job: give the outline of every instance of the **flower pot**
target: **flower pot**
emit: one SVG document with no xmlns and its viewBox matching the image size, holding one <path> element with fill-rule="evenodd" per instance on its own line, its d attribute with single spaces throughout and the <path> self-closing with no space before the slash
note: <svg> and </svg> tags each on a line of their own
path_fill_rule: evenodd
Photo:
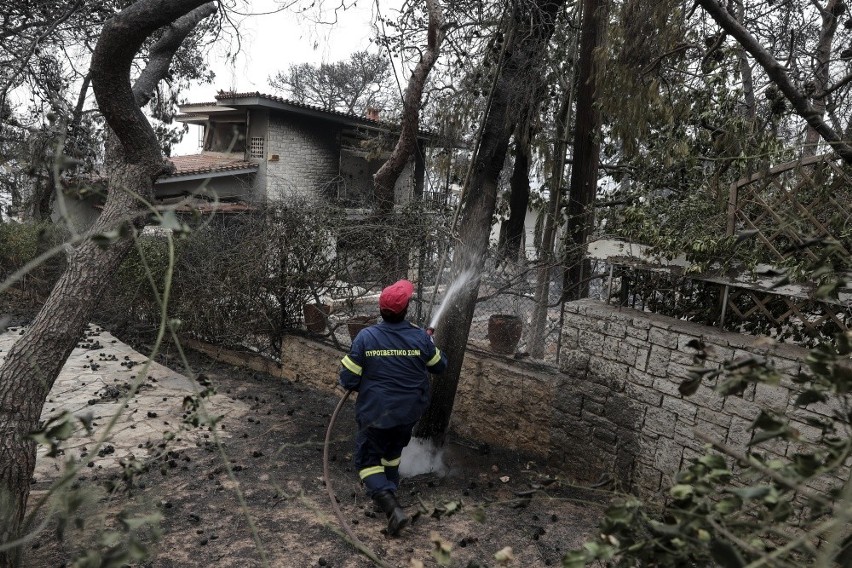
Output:
<svg viewBox="0 0 852 568">
<path fill-rule="evenodd" d="M 323 333 L 326 329 L 328 316 L 331 310 L 331 306 L 326 304 L 320 304 L 313 303 L 303 305 L 304 322 L 308 331 L 314 333 Z"/>
<path fill-rule="evenodd" d="M 355 316 L 347 321 L 347 326 L 351 341 L 354 340 L 357 335 L 361 330 L 376 324 L 376 316 Z"/>
<path fill-rule="evenodd" d="M 488 337 L 492 351 L 502 354 L 514 354 L 521 337 L 523 329 L 523 322 L 519 317 L 506 314 L 495 314 L 489 317 L 488 326 Z"/>
</svg>

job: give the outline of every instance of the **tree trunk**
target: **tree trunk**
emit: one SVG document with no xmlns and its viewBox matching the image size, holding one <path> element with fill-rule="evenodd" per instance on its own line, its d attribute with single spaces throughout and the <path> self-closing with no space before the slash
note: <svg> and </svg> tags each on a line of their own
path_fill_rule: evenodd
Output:
<svg viewBox="0 0 852 568">
<path fill-rule="evenodd" d="M 390 156 L 374 176 L 374 182 L 376 199 L 375 206 L 375 214 L 380 217 L 389 215 L 393 210 L 394 202 L 394 186 L 417 146 L 417 136 L 419 128 L 419 113 L 423 92 L 429 73 L 437 60 L 443 35 L 441 29 L 443 19 L 440 7 L 436 0 L 426 0 L 429 23 L 427 34 L 427 47 L 411 76 L 404 97 L 400 136 Z"/>
<path fill-rule="evenodd" d="M 442 443 L 448 428 L 479 288 L 479 276 L 484 265 L 496 200 L 499 174 L 504 162 L 513 125 L 519 120 L 518 112 L 528 105 L 543 76 L 541 71 L 548 40 L 552 35 L 557 15 L 566 0 L 539 0 L 534 4 L 514 6 L 513 30 L 484 121 L 481 142 L 475 157 L 469 187 L 464 196 L 459 222 L 459 238 L 453 259 L 453 274 L 457 277 L 468 269 L 476 275 L 471 283 L 460 291 L 456 300 L 447 307 L 444 317 L 437 324 L 435 336 L 448 358 L 448 366 L 444 373 L 432 379 L 432 402 L 415 430 L 415 436 Z"/>
<path fill-rule="evenodd" d="M 411 75 L 404 95 L 400 137 L 391 154 L 374 176 L 375 201 L 374 212 L 378 224 L 390 225 L 391 234 L 396 234 L 392 217 L 395 200 L 395 185 L 417 147 L 417 137 L 420 119 L 419 112 L 427 78 L 438 57 L 443 35 L 442 29 L 443 17 L 438 0 L 426 0 L 429 19 L 427 34 L 427 47 Z M 384 276 L 384 284 L 388 284 L 404 275 L 408 261 L 408 252 L 400 252 L 398 248 L 393 246 L 388 248 L 392 257 L 383 259 L 383 265 L 389 269 Z"/>
<path fill-rule="evenodd" d="M 29 493 L 30 482 L 35 465 L 36 446 L 27 436 L 37 428 L 45 400 L 57 376 L 80 337 L 110 278 L 132 246 L 131 239 L 122 238 L 103 249 L 90 240 L 85 241 L 70 252 L 67 267 L 28 330 L 9 351 L 0 372 L 0 543 L 9 543 L 18 539 Z M 130 71 L 133 58 L 150 34 L 203 4 L 204 0 L 140 0 L 115 16 L 105 24 L 92 58 L 91 75 L 97 102 L 116 138 L 108 136 L 107 155 L 109 190 L 104 209 L 90 232 L 98 235 L 132 223 L 141 227 L 143 210 L 137 197 L 151 201 L 153 181 L 167 169 L 153 131 L 136 104 L 130 81 Z M 16 565 L 15 549 L 0 553 L 0 568 Z"/>
<path fill-rule="evenodd" d="M 814 77 L 813 94 L 818 96 L 811 98 L 813 108 L 823 118 L 828 104 L 824 94 L 829 87 L 829 68 L 833 41 L 838 25 L 838 18 L 835 14 L 838 8 L 838 0 L 828 0 L 825 7 L 821 9 L 821 17 L 822 23 L 819 38 L 816 49 L 814 64 Z M 806 129 L 804 145 L 802 149 L 802 157 L 804 158 L 816 155 L 821 134 L 812 126 L 808 125 Z"/>
<path fill-rule="evenodd" d="M 500 260 L 507 261 L 511 264 L 517 264 L 524 233 L 526 213 L 529 203 L 530 192 L 529 171 L 531 163 L 531 151 L 532 123 L 533 115 L 537 112 L 538 104 L 533 104 L 524 119 L 518 126 L 515 137 L 515 158 L 512 175 L 510 179 L 510 196 L 509 201 L 510 217 L 502 224 L 498 246 Z"/>
<path fill-rule="evenodd" d="M 540 257 L 536 280 L 535 303 L 528 338 L 528 350 L 533 358 L 542 358 L 544 354 L 544 340 L 550 292 L 551 272 L 553 265 L 556 228 L 561 214 L 562 200 L 562 188 L 568 143 L 569 124 L 572 101 L 573 86 L 569 86 L 556 117 L 556 139 L 554 143 L 554 161 L 552 165 L 549 209 L 545 217 Z"/>
<path fill-rule="evenodd" d="M 72 251 L 66 269 L 24 336 L 16 342 L 6 355 L 6 360 L 0 371 L 0 502 L 3 512 L 0 518 L 0 542 L 8 542 L 15 538 L 26 507 L 30 481 L 35 467 L 35 443 L 27 438 L 30 433 L 37 430 L 44 402 L 60 370 L 82 335 L 89 318 L 114 272 L 132 246 L 132 240 L 124 238 L 104 249 L 89 240 Z M 129 192 L 117 190 L 110 191 L 106 206 L 93 229 L 95 235 L 119 226 L 129 213 L 139 209 Z M 111 188 L 125 187 L 134 189 L 144 196 L 151 196 L 151 172 L 142 167 L 126 165 L 111 175 Z M 140 188 L 140 180 L 148 179 L 147 188 Z M 6 565 L 0 553 L 0 567 Z"/>
<path fill-rule="evenodd" d="M 575 126 L 573 161 L 567 209 L 568 219 L 565 253 L 565 271 L 563 285 L 563 300 L 579 299 L 588 295 L 589 264 L 585 256 L 585 246 L 592 229 L 594 200 L 596 195 L 600 144 L 598 138 L 600 127 L 600 114 L 595 103 L 596 79 L 599 70 L 595 60 L 595 50 L 603 42 L 607 16 L 607 0 L 584 0 L 578 71 L 578 90 Z"/>
</svg>

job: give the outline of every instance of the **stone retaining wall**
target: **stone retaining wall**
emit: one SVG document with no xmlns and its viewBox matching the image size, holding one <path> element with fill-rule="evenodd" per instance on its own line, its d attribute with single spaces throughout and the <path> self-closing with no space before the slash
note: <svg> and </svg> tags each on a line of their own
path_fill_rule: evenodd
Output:
<svg viewBox="0 0 852 568">
<path fill-rule="evenodd" d="M 557 398 L 553 409 L 560 417 L 553 423 L 556 436 L 552 438 L 551 458 L 571 469 L 578 455 L 593 455 L 600 466 L 624 485 L 645 493 L 653 493 L 670 484 L 671 476 L 701 452 L 704 444 L 695 434 L 701 433 L 736 450 L 743 451 L 751 439 L 750 425 L 763 408 L 788 413 L 803 439 L 817 440 L 821 432 L 805 422 L 803 411 L 791 407 L 796 390 L 791 378 L 800 372 L 807 350 L 789 345 L 772 345 L 762 338 L 731 333 L 666 317 L 584 300 L 567 305 L 562 344 L 569 349 L 563 367 L 568 395 Z M 725 362 L 755 355 L 765 358 L 783 377 L 778 385 L 752 385 L 740 396 L 720 397 L 706 384 L 702 384 L 694 395 L 683 398 L 677 388 L 688 376 L 689 368 L 695 366 L 695 339 L 703 343 L 707 357 L 702 366 L 717 369 Z M 781 457 L 797 449 L 782 440 L 761 444 L 761 450 Z M 830 412 L 826 405 L 811 405 L 809 409 L 825 416 Z"/>
<path fill-rule="evenodd" d="M 654 493 L 669 484 L 671 476 L 702 450 L 703 443 L 695 436 L 698 431 L 737 450 L 744 450 L 750 439 L 749 426 L 762 408 L 788 412 L 803 439 L 816 440 L 821 432 L 805 422 L 803 411 L 790 408 L 795 388 L 790 379 L 800 371 L 807 350 L 787 345 L 770 345 L 758 338 L 730 333 L 661 316 L 584 300 L 567 305 L 563 337 L 563 363 L 560 371 L 521 360 L 470 350 L 466 355 L 451 424 L 452 432 L 469 440 L 506 447 L 557 466 L 578 480 L 595 481 L 609 476 L 619 486 L 643 494 Z M 695 395 L 683 398 L 677 388 L 686 377 L 696 350 L 688 345 L 698 339 L 706 346 L 706 366 L 717 368 L 725 361 L 755 354 L 767 358 L 783 377 L 780 385 L 751 385 L 742 396 L 719 397 L 708 385 L 701 385 Z M 333 392 L 342 352 L 305 338 L 288 337 L 281 351 L 285 376 Z M 760 446 L 768 453 L 782 456 L 797 449 L 785 442 L 773 441 Z M 809 409 L 828 416 L 829 407 L 811 404 Z"/>
</svg>

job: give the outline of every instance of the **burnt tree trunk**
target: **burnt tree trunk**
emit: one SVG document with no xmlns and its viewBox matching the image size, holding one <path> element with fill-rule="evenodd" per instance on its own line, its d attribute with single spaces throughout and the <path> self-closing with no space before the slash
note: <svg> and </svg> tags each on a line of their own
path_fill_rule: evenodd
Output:
<svg viewBox="0 0 852 568">
<path fill-rule="evenodd" d="M 584 0 L 578 71 L 578 87 L 573 158 L 567 207 L 568 221 L 565 252 L 565 268 L 562 301 L 582 298 L 588 295 L 589 264 L 585 257 L 585 246 L 593 225 L 593 211 L 597 184 L 600 144 L 598 138 L 600 127 L 600 114 L 595 104 L 596 78 L 598 71 L 595 59 L 595 50 L 602 43 L 606 24 L 607 0 Z"/>
<path fill-rule="evenodd" d="M 89 239 L 70 251 L 66 269 L 26 333 L 11 348 L 0 371 L 0 543 L 12 543 L 21 537 L 20 530 L 28 499 L 31 478 L 35 466 L 36 446 L 27 436 L 37 429 L 46 397 L 62 367 L 79 339 L 110 278 L 132 246 L 131 239 L 122 238 L 103 249 Z M 168 169 L 153 131 L 136 102 L 137 94 L 130 84 L 130 72 L 133 59 L 144 41 L 156 30 L 177 20 L 191 11 L 196 24 L 216 9 L 214 5 L 201 6 L 207 0 L 140 0 L 106 22 L 91 60 L 92 83 L 98 104 L 111 130 L 107 145 L 107 170 L 109 190 L 104 209 L 90 232 L 94 236 L 132 224 L 141 226 L 144 213 L 137 195 L 150 202 L 154 180 Z M 14 549 L 0 552 L 0 567 L 14 566 L 17 559 Z M 183 32 L 177 25 L 166 31 L 161 41 Z"/>
<path fill-rule="evenodd" d="M 515 159 L 510 180 L 509 217 L 502 225 L 498 245 L 498 249 L 501 260 L 514 264 L 518 262 L 521 244 L 523 239 L 526 213 L 529 204 L 530 190 L 529 173 L 531 160 L 532 121 L 539 105 L 532 104 L 523 121 L 518 126 L 515 136 Z"/>
<path fill-rule="evenodd" d="M 444 373 L 432 378 L 432 401 L 415 430 L 415 436 L 443 443 L 453 407 L 479 288 L 479 275 L 484 265 L 496 200 L 499 174 L 503 166 L 513 125 L 520 119 L 519 112 L 526 108 L 542 79 L 541 68 L 547 43 L 553 32 L 557 15 L 566 0 L 539 0 L 535 3 L 515 5 L 513 16 L 513 29 L 484 120 L 481 142 L 475 157 L 469 186 L 464 195 L 460 217 L 458 241 L 453 258 L 453 274 L 457 276 L 469 269 L 477 275 L 469 285 L 460 290 L 454 302 L 447 307 L 444 317 L 437 324 L 435 338 L 448 357 L 448 366 Z"/>
</svg>

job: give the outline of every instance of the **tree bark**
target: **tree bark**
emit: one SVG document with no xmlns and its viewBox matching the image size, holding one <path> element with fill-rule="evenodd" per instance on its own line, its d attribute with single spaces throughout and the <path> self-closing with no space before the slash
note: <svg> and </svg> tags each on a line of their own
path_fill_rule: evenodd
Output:
<svg viewBox="0 0 852 568">
<path fill-rule="evenodd" d="M 546 213 L 539 264 L 536 280 L 535 303 L 528 336 L 528 350 L 533 358 L 542 358 L 544 354 L 544 339 L 549 303 L 551 271 L 553 267 L 554 251 L 557 224 L 561 215 L 562 201 L 562 188 L 568 145 L 569 120 L 573 97 L 573 86 L 569 86 L 556 117 L 556 139 L 554 143 L 554 162 L 552 166 L 549 209 Z"/>
<path fill-rule="evenodd" d="M 438 57 L 443 35 L 441 28 L 443 24 L 443 16 L 437 0 L 426 0 L 429 19 L 427 34 L 427 47 L 416 66 L 408 83 L 404 97 L 400 136 L 390 156 L 377 172 L 374 177 L 375 197 L 375 215 L 381 218 L 391 214 L 394 206 L 394 189 L 397 181 L 417 146 L 417 137 L 420 119 L 419 114 L 423 91 L 429 74 Z"/>
<path fill-rule="evenodd" d="M 480 146 L 475 156 L 468 190 L 464 194 L 459 223 L 459 236 L 453 259 L 453 273 L 456 277 L 469 270 L 475 275 L 471 283 L 460 290 L 456 299 L 446 308 L 445 315 L 437 324 L 435 336 L 448 358 L 448 366 L 444 373 L 432 379 L 432 402 L 415 430 L 415 436 L 442 443 L 448 427 L 456 393 L 476 302 L 496 201 L 499 174 L 504 163 L 513 124 L 517 123 L 520 111 L 528 105 L 543 76 L 541 70 L 548 41 L 553 32 L 556 16 L 566 0 L 539 0 L 534 3 L 515 5 L 513 16 L 513 29 L 485 117 Z"/>
<path fill-rule="evenodd" d="M 568 220 L 564 264 L 565 268 L 562 300 L 580 299 L 588 294 L 587 278 L 590 265 L 585 257 L 585 246 L 592 229 L 594 203 L 597 187 L 600 144 L 598 138 L 600 127 L 600 114 L 596 105 L 596 77 L 600 71 L 595 61 L 595 50 L 603 41 L 608 7 L 607 0 L 584 0 L 578 71 L 578 90 L 576 114 L 573 161 L 567 208 Z"/>
<path fill-rule="evenodd" d="M 132 241 L 124 237 L 103 249 L 89 239 L 70 252 L 67 267 L 28 330 L 9 351 L 0 372 L 0 530 L 0 544 L 18 540 L 29 493 L 30 480 L 35 466 L 35 444 L 27 435 L 37 429 L 45 400 L 58 374 L 80 337 L 110 278 L 132 246 Z M 154 180 L 167 169 L 154 133 L 138 106 L 130 82 L 131 62 L 144 41 L 156 30 L 203 4 L 205 0 L 140 0 L 106 22 L 92 57 L 91 76 L 96 99 L 115 138 L 108 137 L 107 166 L 109 190 L 104 209 L 90 232 L 94 236 L 130 224 L 141 226 L 144 213 L 136 196 L 151 200 Z M 0 567 L 13 566 L 17 558 L 13 550 L 0 553 Z"/>
<path fill-rule="evenodd" d="M 811 98 L 813 107 L 822 119 L 825 115 L 827 102 L 825 93 L 829 85 L 830 60 L 833 41 L 838 25 L 838 18 L 835 14 L 838 4 L 838 0 L 828 0 L 825 7 L 820 9 L 822 23 L 819 38 L 816 49 L 814 64 L 814 81 L 812 95 L 817 95 Z M 816 155 L 820 138 L 819 132 L 809 124 L 806 129 L 804 144 L 802 151 L 802 158 Z"/>
<path fill-rule="evenodd" d="M 754 84 L 752 71 L 747 52 L 740 46 L 738 50 L 739 65 L 739 69 L 742 82 L 744 106 L 744 115 L 749 122 L 752 129 L 756 118 L 756 103 L 754 91 Z M 744 9 L 743 0 L 736 0 L 735 4 L 736 8 L 736 18 L 741 25 L 744 17 Z"/>
<path fill-rule="evenodd" d="M 740 44 L 763 68 L 768 76 L 790 102 L 795 112 L 805 120 L 832 148 L 847 164 L 852 164 L 852 146 L 843 139 L 823 118 L 822 114 L 810 103 L 805 95 L 796 87 L 784 68 L 763 45 L 716 0 L 695 0 L 716 22 L 722 29 L 737 40 Z"/>
<path fill-rule="evenodd" d="M 443 17 L 438 0 L 426 0 L 427 10 L 429 18 L 427 33 L 427 47 L 411 75 L 404 95 L 400 134 L 392 153 L 374 176 L 374 186 L 375 196 L 374 215 L 378 225 L 393 225 L 393 214 L 395 199 L 395 185 L 417 147 L 417 136 L 419 129 L 421 101 L 427 78 L 438 57 L 443 35 L 442 29 Z M 398 247 L 390 246 L 382 262 L 386 269 L 383 275 L 383 284 L 389 284 L 393 281 L 404 276 L 408 266 L 408 251 L 400 251 Z M 396 234 L 392 227 L 388 234 Z"/>
<path fill-rule="evenodd" d="M 518 262 L 524 231 L 526 214 L 529 203 L 530 191 L 529 173 L 531 162 L 532 117 L 537 113 L 538 104 L 531 104 L 524 118 L 517 128 L 515 138 L 515 159 L 510 184 L 509 208 L 510 212 L 509 218 L 502 224 L 498 244 L 499 258 L 514 265 Z"/>
</svg>

